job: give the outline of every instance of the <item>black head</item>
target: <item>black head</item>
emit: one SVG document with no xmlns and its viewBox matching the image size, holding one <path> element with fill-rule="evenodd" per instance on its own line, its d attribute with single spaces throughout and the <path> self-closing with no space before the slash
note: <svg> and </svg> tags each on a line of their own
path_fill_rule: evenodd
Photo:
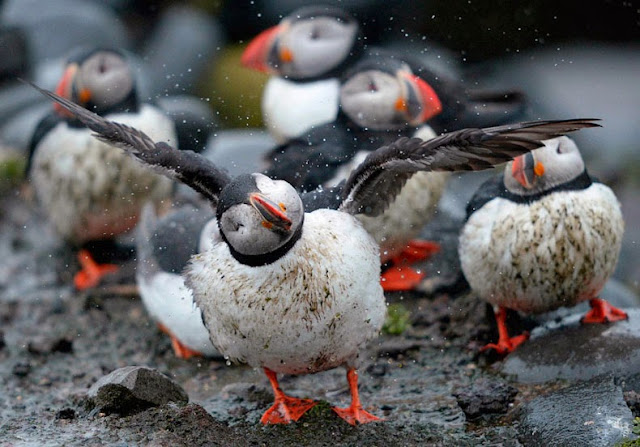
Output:
<svg viewBox="0 0 640 447">
<path fill-rule="evenodd" d="M 351 62 L 359 57 L 362 51 L 362 46 L 359 23 L 342 9 L 326 6 L 312 6 L 298 9 L 284 18 L 278 25 L 262 32 L 252 40 L 242 56 L 242 63 L 247 67 L 295 80 L 305 81 L 336 75 Z"/>
<path fill-rule="evenodd" d="M 137 107 L 137 96 L 134 76 L 126 56 L 119 50 L 107 48 L 92 48 L 77 51 L 69 58 L 63 75 L 56 89 L 57 94 L 101 115 L 109 113 L 124 111 L 135 111 Z M 55 108 L 62 115 L 68 114 L 63 108 Z"/>
<path fill-rule="evenodd" d="M 341 111 L 352 121 L 362 128 L 376 130 L 390 130 L 401 129 L 411 126 L 416 127 L 442 112 L 441 101 L 433 87 L 423 79 L 415 74 L 410 65 L 403 60 L 390 55 L 369 55 L 345 73 L 342 79 L 340 94 Z"/>
<path fill-rule="evenodd" d="M 262 265 L 273 261 L 287 252 L 300 236 L 302 229 L 304 210 L 300 197 L 293 187 L 285 181 L 275 181 L 261 174 L 246 174 L 238 177 L 223 189 L 220 195 L 216 213 L 221 235 L 228 244 L 235 257 L 241 262 L 253 265 Z"/>
</svg>

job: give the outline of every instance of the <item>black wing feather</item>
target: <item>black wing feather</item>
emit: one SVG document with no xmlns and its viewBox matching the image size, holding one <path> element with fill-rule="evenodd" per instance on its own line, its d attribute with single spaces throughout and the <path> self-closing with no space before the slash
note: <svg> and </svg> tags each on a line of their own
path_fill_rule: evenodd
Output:
<svg viewBox="0 0 640 447">
<path fill-rule="evenodd" d="M 380 215 L 400 191 L 408 179 L 415 173 L 421 171 L 460 171 L 483 170 L 508 161 L 517 156 L 543 146 L 542 140 L 554 138 L 579 129 L 599 126 L 594 119 L 574 119 L 576 120 L 538 121 L 499 126 L 482 129 L 464 129 L 446 134 L 427 141 L 416 139 L 402 138 L 390 145 L 382 147 L 370 154 L 360 166 L 352 172 L 343 189 L 343 200 L 340 210 L 354 214 L 362 213 L 372 216 Z"/>
<path fill-rule="evenodd" d="M 206 158 L 192 151 L 180 151 L 163 142 L 156 143 L 143 132 L 126 125 L 107 120 L 92 112 L 47 90 L 42 89 L 31 82 L 32 86 L 43 94 L 61 105 L 95 133 L 95 137 L 109 144 L 123 149 L 164 175 L 184 183 L 203 195 L 215 204 L 222 189 L 231 180 L 227 173 L 218 168 L 215 164 Z"/>
</svg>

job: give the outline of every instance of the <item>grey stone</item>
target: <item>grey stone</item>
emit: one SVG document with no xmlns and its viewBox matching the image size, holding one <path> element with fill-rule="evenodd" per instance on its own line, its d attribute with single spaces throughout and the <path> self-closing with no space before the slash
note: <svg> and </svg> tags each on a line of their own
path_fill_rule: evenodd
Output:
<svg viewBox="0 0 640 447">
<path fill-rule="evenodd" d="M 517 381 L 527 383 L 541 383 L 559 379 L 576 380 L 586 380 L 602 374 L 611 374 L 617 377 L 640 373 L 640 309 L 625 309 L 629 316 L 629 320 L 606 324 L 581 324 L 580 319 L 584 314 L 573 314 L 558 321 L 553 321 L 534 329 L 529 340 L 507 357 L 502 366 L 503 373 L 515 376 Z"/>
<path fill-rule="evenodd" d="M 471 385 L 454 391 L 454 395 L 460 407 L 461 407 L 468 419 L 472 420 L 487 415 L 507 413 L 510 405 L 514 400 L 518 390 L 510 385 L 506 381 L 496 378 L 494 379 L 482 378 L 473 381 Z"/>
<path fill-rule="evenodd" d="M 575 385 L 534 399 L 524 406 L 520 429 L 521 439 L 525 445 L 563 446 L 568 447 L 611 446 L 625 438 L 632 437 L 633 417 L 623 398 L 622 389 L 614 384 L 612 378 L 600 378 Z"/>
<path fill-rule="evenodd" d="M 245 173 L 260 172 L 264 167 L 263 159 L 266 153 L 276 145 L 275 141 L 265 131 L 257 129 L 239 130 L 241 129 L 235 129 L 216 132 L 211 138 L 204 155 L 223 168 L 227 170 L 233 176 Z"/>
<path fill-rule="evenodd" d="M 222 33 L 216 20 L 191 8 L 184 6 L 176 6 L 167 8 L 154 30 L 143 52 L 143 58 L 146 62 L 149 69 L 147 82 L 151 96 L 170 93 L 183 93 L 192 91 L 196 83 L 222 46 Z"/>
<path fill-rule="evenodd" d="M 89 2 L 81 0 L 9 0 L 4 3 L 2 10 L 2 17 L 5 24 L 19 26 L 25 31 L 28 40 L 31 58 L 31 64 L 35 65 L 39 61 L 64 55 L 71 49 L 80 45 L 112 46 L 125 48 L 129 47 L 129 41 L 126 29 L 123 24 L 113 11 L 98 2 Z"/>
<path fill-rule="evenodd" d="M 181 386 L 166 376 L 153 369 L 141 366 L 128 366 L 116 370 L 98 380 L 87 392 L 87 397 L 92 400 L 94 404 L 104 412 L 131 413 L 150 407 L 163 405 L 172 402 L 184 404 L 188 403 L 188 396 Z"/>
</svg>

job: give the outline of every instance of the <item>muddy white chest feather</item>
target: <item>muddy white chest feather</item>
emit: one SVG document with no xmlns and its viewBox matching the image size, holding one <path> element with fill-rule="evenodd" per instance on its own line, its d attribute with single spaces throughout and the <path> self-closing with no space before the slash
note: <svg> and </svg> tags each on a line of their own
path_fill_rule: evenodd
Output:
<svg viewBox="0 0 640 447">
<path fill-rule="evenodd" d="M 550 311 L 561 306 L 571 306 L 581 301 L 596 297 L 615 268 L 621 245 L 624 225 L 618 201 L 612 191 L 602 184 L 595 183 L 583 190 L 554 192 L 530 204 L 518 204 L 502 198 L 493 199 L 471 215 L 461 234 L 459 250 L 463 271 L 473 290 L 482 298 L 493 304 L 530 313 Z"/>
<path fill-rule="evenodd" d="M 294 374 L 321 371 L 344 364 L 357 365 L 359 353 L 367 341 L 375 337 L 381 328 L 386 310 L 385 300 L 379 283 L 380 265 L 377 245 L 353 217 L 336 211 L 320 210 L 305 215 L 302 236 L 287 254 L 271 264 L 255 267 L 240 264 L 232 257 L 226 244 L 218 243 L 208 250 L 194 257 L 186 272 L 187 282 L 194 292 L 196 302 L 202 311 L 213 342 L 223 355 L 256 367 L 267 367 L 277 372 Z"/>
<path fill-rule="evenodd" d="M 37 197 L 57 231 L 66 239 L 76 242 L 108 237 L 131 228 L 135 224 L 141 206 L 148 200 L 156 202 L 168 197 L 171 191 L 171 181 L 151 171 L 119 149 L 110 146 L 94 138 L 89 130 L 84 128 L 72 128 L 61 122 L 40 143 L 34 155 L 31 177 Z M 110 114 L 109 119 L 139 128 L 158 141 L 177 142 L 173 123 L 156 108 L 144 105 L 138 114 Z"/>
</svg>

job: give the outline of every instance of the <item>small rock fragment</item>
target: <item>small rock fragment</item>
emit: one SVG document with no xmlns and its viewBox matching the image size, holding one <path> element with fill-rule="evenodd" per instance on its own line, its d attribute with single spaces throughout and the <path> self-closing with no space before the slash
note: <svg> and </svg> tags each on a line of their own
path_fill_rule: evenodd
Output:
<svg viewBox="0 0 640 447">
<path fill-rule="evenodd" d="M 640 393 L 633 391 L 626 391 L 624 395 L 625 402 L 632 412 L 635 417 L 640 416 Z"/>
<path fill-rule="evenodd" d="M 166 376 L 151 368 L 140 366 L 128 366 L 114 371 L 98 380 L 88 391 L 87 396 L 102 411 L 106 413 L 114 412 L 124 414 L 134 413 L 149 407 L 164 405 L 169 402 L 173 402 L 187 404 L 188 396 L 181 386 Z"/>
<path fill-rule="evenodd" d="M 6 345 L 4 337 L 4 332 L 0 330 L 0 350 L 2 350 Z"/>
<path fill-rule="evenodd" d="M 43 355 L 58 352 L 65 353 L 69 353 L 73 352 L 73 340 L 69 337 L 52 338 L 50 337 L 40 337 L 33 340 L 29 341 L 27 348 L 29 353 L 34 354 Z"/>
<path fill-rule="evenodd" d="M 14 365 L 12 372 L 15 376 L 20 377 L 25 377 L 30 373 L 31 369 L 31 364 L 28 362 L 19 362 Z"/>
<path fill-rule="evenodd" d="M 478 418 L 485 415 L 496 414 L 502 414 L 508 412 L 509 404 L 513 402 L 518 390 L 504 381 L 496 379 L 482 378 L 473 382 L 470 386 L 460 388 L 454 392 L 457 402 L 469 420 Z"/>
<path fill-rule="evenodd" d="M 66 408 L 59 410 L 56 414 L 55 419 L 60 420 L 71 420 L 75 419 L 76 415 L 76 413 L 74 409 L 70 408 Z"/>
</svg>

